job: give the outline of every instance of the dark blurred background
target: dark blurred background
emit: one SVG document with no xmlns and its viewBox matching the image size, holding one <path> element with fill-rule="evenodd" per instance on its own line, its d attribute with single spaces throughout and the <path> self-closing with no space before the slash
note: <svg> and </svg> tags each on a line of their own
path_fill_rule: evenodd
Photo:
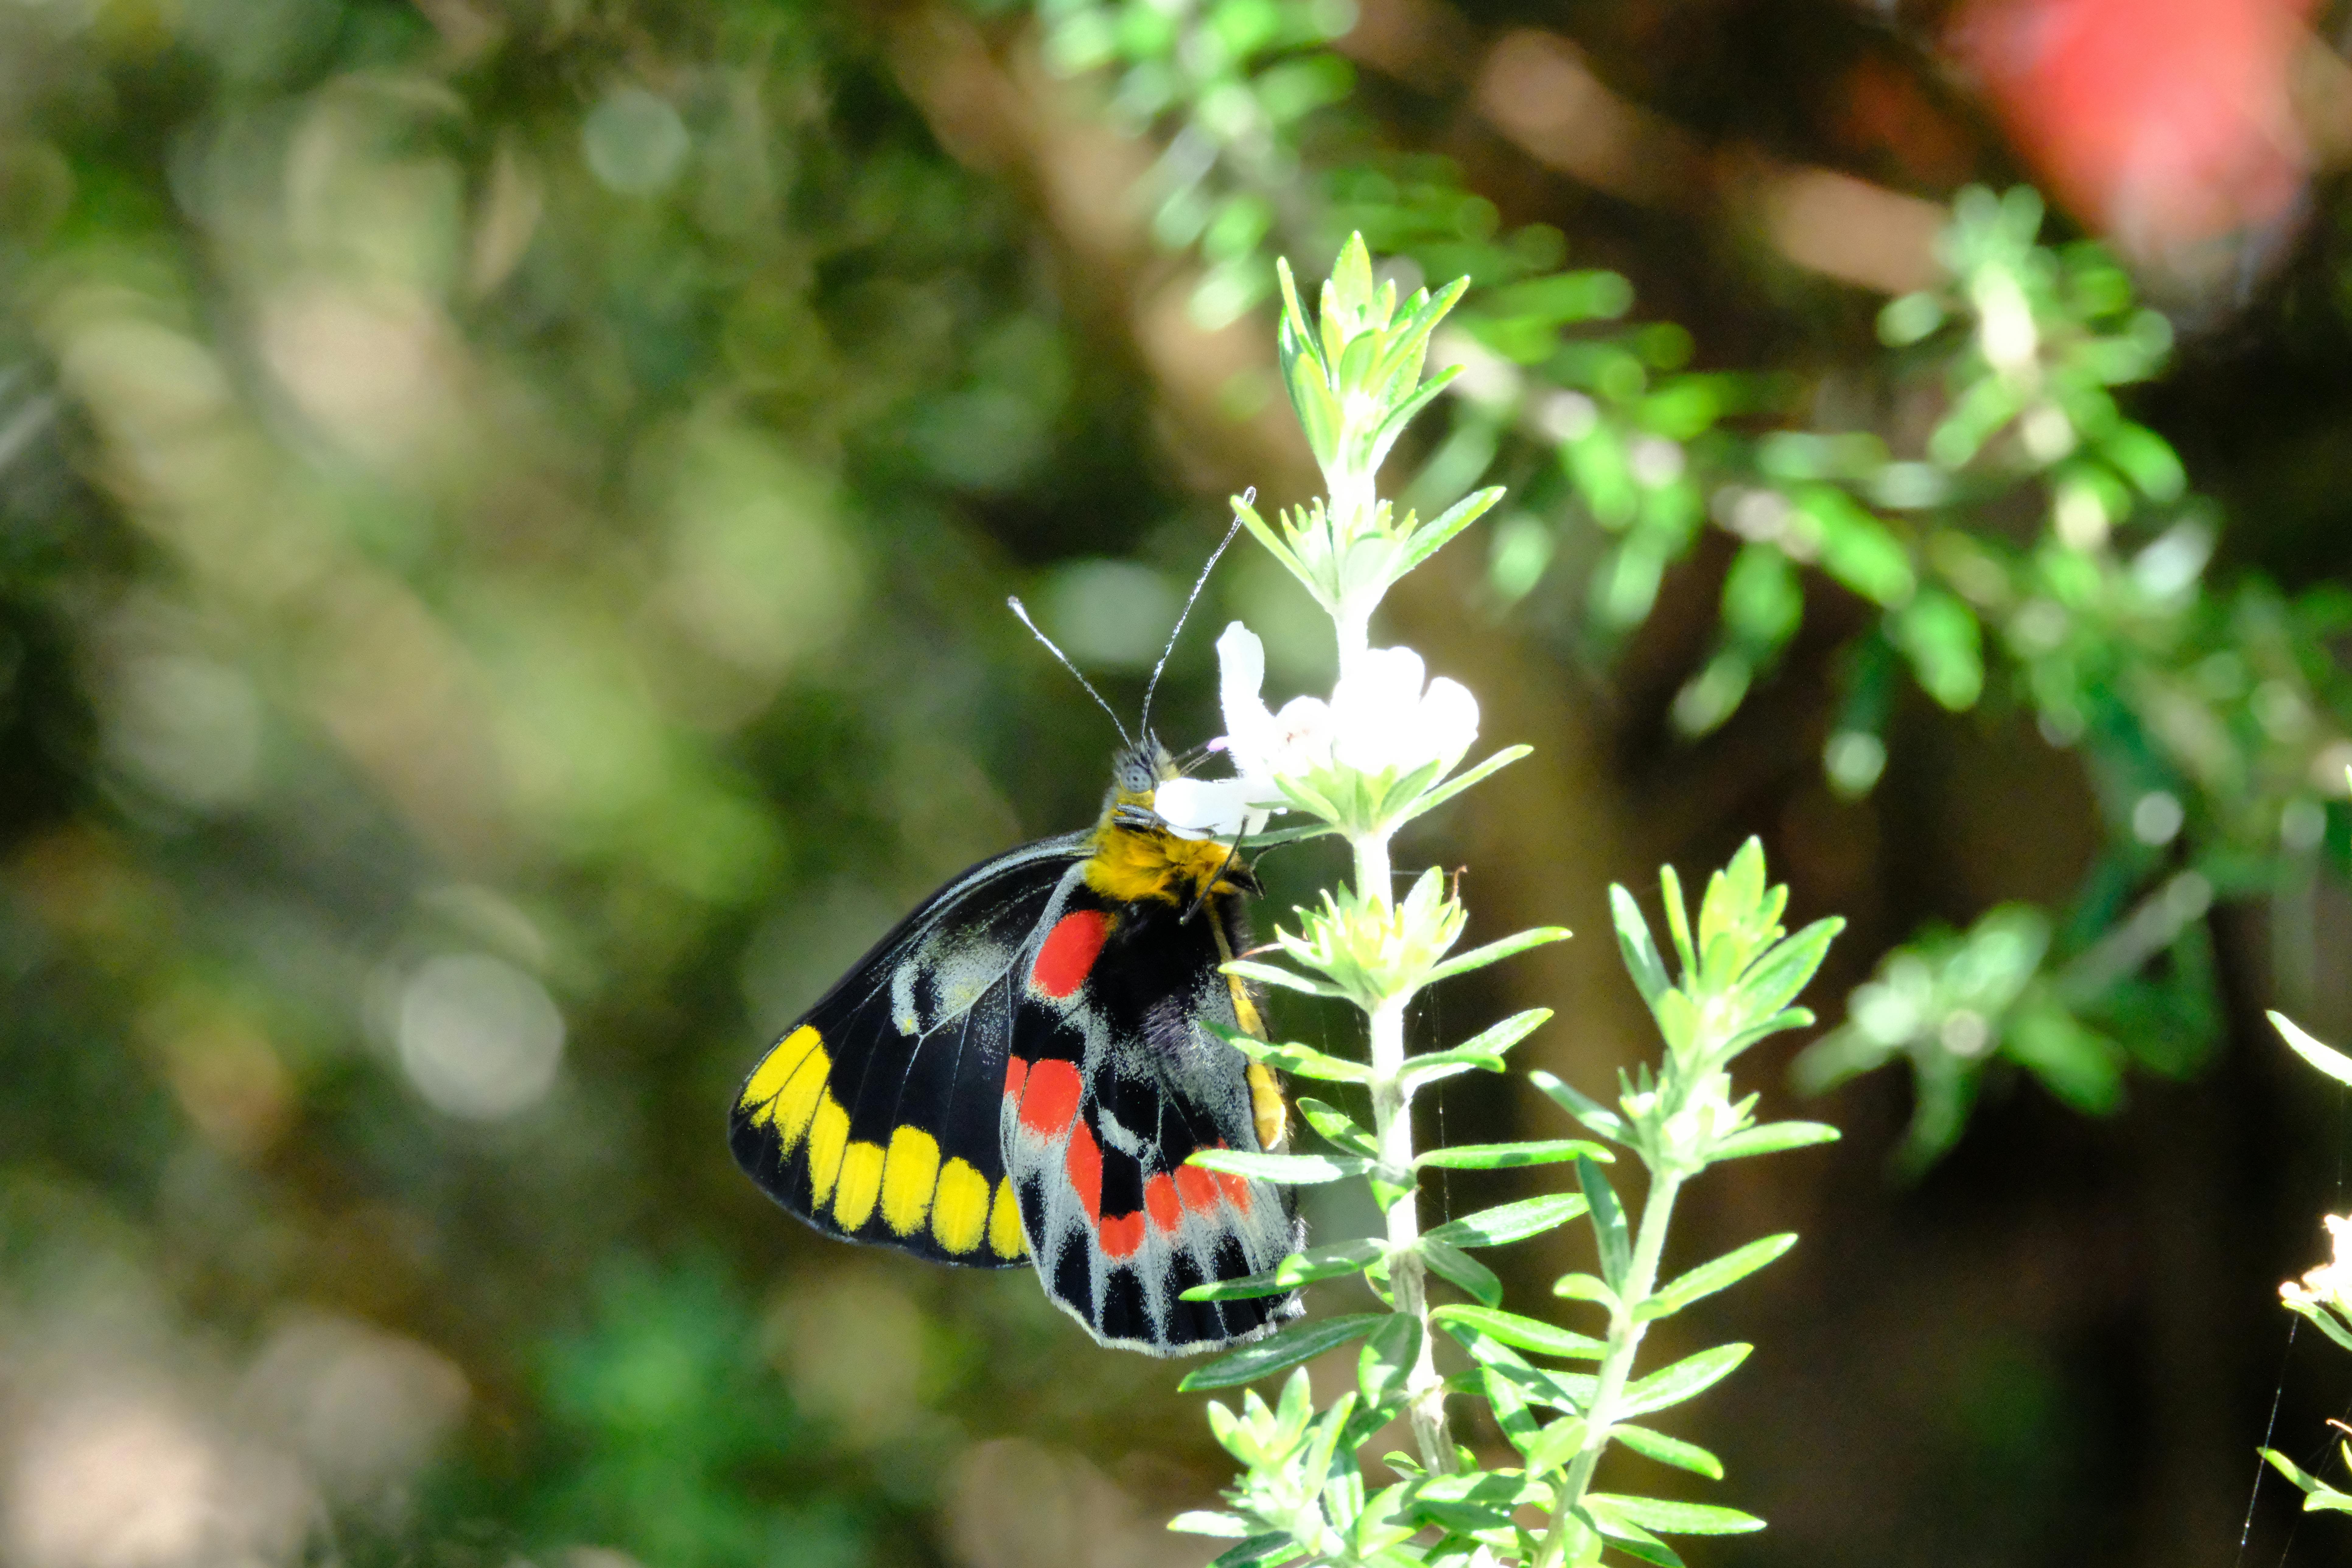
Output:
<svg viewBox="0 0 2352 1568">
<path fill-rule="evenodd" d="M 1426 506 L 1488 478 L 1518 499 L 1400 591 L 1386 627 L 1482 697 L 1485 744 L 1539 751 L 1402 847 L 1406 863 L 1463 865 L 1478 932 L 1561 921 L 1580 940 L 1433 999 L 1416 1026 L 1433 1045 L 1517 1005 L 1561 1010 L 1521 1052 L 1594 1092 L 1655 1047 L 1606 936 L 1605 884 L 1700 874 L 1759 832 L 1801 918 L 1851 920 L 1811 1001 L 1831 1025 L 1886 999 L 2001 905 L 2042 910 L 2062 1025 L 1948 995 L 1885 1037 L 1898 1065 L 1801 1100 L 1781 1052 L 1754 1065 L 1769 1109 L 1837 1121 L 1843 1145 L 1727 1168 L 1685 1201 L 1686 1262 L 1770 1229 L 1804 1233 L 1793 1257 L 1683 1331 L 1756 1341 L 1750 1367 L 1685 1415 L 1769 1533 L 1691 1546 L 1693 1563 L 1764 1565 L 2262 1564 L 2352 1561 L 2352 1532 L 2255 1472 L 2264 1436 L 2316 1468 L 2352 1365 L 2277 1309 L 2275 1282 L 2319 1259 L 2318 1210 L 2345 1200 L 2345 1103 L 2268 1037 L 2263 1006 L 2351 1033 L 2341 609 L 2352 451 L 2352 37 L 2341 7 L 2305 0 L 1170 0 L 864 4 L 779 0 L 0 0 L 0 1555 L 23 1568 L 369 1563 L 561 1568 L 1197 1563 L 1214 1550 L 1160 1528 L 1230 1473 L 1171 1368 L 1093 1348 L 1022 1273 L 958 1273 L 824 1242 L 766 1204 L 725 1153 L 728 1097 L 762 1045 L 919 896 L 974 858 L 1092 816 L 1114 735 L 1002 607 L 1015 591 L 1126 712 L 1236 489 L 1300 500 L 1313 478 L 1271 377 L 1270 256 L 1318 278 L 1351 223 L 1418 278 L 1473 274 L 1467 376 L 1390 467 Z M 1959 479 L 1888 526 L 1969 604 L 1940 644 L 1792 546 L 1758 645 L 1739 591 L 1782 432 L 1856 433 L 1908 475 L 1971 339 L 1906 367 L 1874 327 L 1890 298 L 1996 310 L 1946 277 L 1935 239 L 1969 184 L 2047 192 L 2050 244 L 2101 238 L 2174 340 L 2162 373 L 2119 394 L 2187 471 L 2083 522 L 2052 459 L 1938 458 Z M 1264 632 L 1283 693 L 1328 679 L 1326 634 L 1279 570 L 1245 544 L 1220 567 L 1171 666 L 1158 727 L 1188 742 L 1216 731 L 1208 644 L 1234 615 Z M 1967 595 L 1970 539 L 2021 573 L 2070 561 L 2145 584 L 2182 539 L 2212 562 L 2084 632 L 2063 701 L 2031 645 L 2046 595 Z M 1456 1080 L 1426 1131 L 1461 1142 L 1554 1126 L 1537 1096 Z M 1332 868 L 1307 848 L 1270 858 L 1267 922 Z M 1905 1142 L 1917 1081 L 1958 1107 L 1939 1134 Z M 1527 1301 L 1573 1257 L 1496 1255 Z M 1346 1048 L 1341 1020 L 1277 1011 L 1276 1028 Z M 1427 1200 L 1454 1209 L 1529 1188 L 1464 1179 Z"/>
</svg>

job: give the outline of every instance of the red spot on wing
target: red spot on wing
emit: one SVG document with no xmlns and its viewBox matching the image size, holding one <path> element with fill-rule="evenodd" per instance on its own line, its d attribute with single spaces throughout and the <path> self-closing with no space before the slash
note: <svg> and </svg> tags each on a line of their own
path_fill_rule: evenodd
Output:
<svg viewBox="0 0 2352 1568">
<path fill-rule="evenodd" d="M 1101 1216 L 1102 1159 L 1100 1149 L 1090 1129 L 1081 1122 L 1072 1129 L 1065 1157 L 1066 1176 L 1076 1192 L 1089 1222 L 1099 1224 Z"/>
<path fill-rule="evenodd" d="M 1125 1215 L 1101 1217 L 1097 1228 L 1100 1245 L 1107 1257 L 1122 1259 L 1133 1257 L 1140 1248 L 1144 1238 L 1145 1216 L 1141 1210 Z"/>
<path fill-rule="evenodd" d="M 1164 1232 L 1173 1231 L 1181 1224 L 1182 1205 L 1176 1181 L 1165 1173 L 1151 1176 L 1145 1185 L 1145 1206 L 1153 1226 Z"/>
<path fill-rule="evenodd" d="M 1019 1100 L 1029 1070 L 1029 1062 L 1016 1056 L 1008 1057 L 1003 1093 L 1009 1099 Z"/>
<path fill-rule="evenodd" d="M 1051 1138 L 1062 1132 L 1076 1119 L 1083 1083 L 1074 1063 L 1048 1058 L 1030 1065 L 1025 1075 L 1025 1087 L 1013 1085 L 1008 1072 L 1008 1093 L 1020 1092 L 1019 1121 L 1028 1131 Z"/>
<path fill-rule="evenodd" d="M 1202 1215 L 1213 1215 L 1220 1204 L 1216 1179 L 1209 1171 L 1188 1164 L 1178 1168 L 1174 1174 L 1175 1190 L 1184 1208 Z"/>
<path fill-rule="evenodd" d="M 1111 929 L 1111 916 L 1100 910 L 1076 910 L 1064 916 L 1045 937 L 1033 966 L 1032 982 L 1038 991 L 1057 999 L 1072 994 L 1087 976 Z"/>
<path fill-rule="evenodd" d="M 1245 1178 L 1227 1173 L 1213 1173 L 1215 1183 L 1238 1212 L 1246 1216 L 1251 1208 L 1251 1198 L 1248 1183 Z"/>
</svg>

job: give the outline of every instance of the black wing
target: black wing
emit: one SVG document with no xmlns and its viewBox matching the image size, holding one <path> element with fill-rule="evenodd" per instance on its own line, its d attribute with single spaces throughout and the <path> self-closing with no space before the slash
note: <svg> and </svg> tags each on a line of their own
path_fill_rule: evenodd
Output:
<svg viewBox="0 0 2352 1568">
<path fill-rule="evenodd" d="M 1003 1097 L 1003 1149 L 1026 1239 L 1047 1293 L 1103 1343 L 1163 1355 L 1199 1352 L 1257 1335 L 1299 1310 L 1295 1294 L 1219 1302 L 1182 1301 L 1187 1288 L 1269 1270 L 1304 1240 L 1286 1188 L 1189 1166 L 1186 1158 L 1204 1147 L 1258 1151 L 1248 1058 L 1202 1026 L 1240 1028 L 1234 985 L 1218 966 L 1239 943 L 1240 898 L 1222 894 L 1190 921 L 1175 903 L 1107 901 L 1075 877 L 1051 904 L 1023 968 Z"/>
<path fill-rule="evenodd" d="M 1024 1262 L 1027 1251 L 1013 1195 L 1003 1176 L 999 1113 L 1024 954 L 1045 914 L 1089 848 L 1081 833 L 1032 844 L 976 866 L 935 893 L 871 950 L 751 1070 L 730 1112 L 730 1145 L 740 1166 L 786 1210 L 831 1236 L 898 1247 L 935 1261 L 1003 1268 Z"/>
</svg>

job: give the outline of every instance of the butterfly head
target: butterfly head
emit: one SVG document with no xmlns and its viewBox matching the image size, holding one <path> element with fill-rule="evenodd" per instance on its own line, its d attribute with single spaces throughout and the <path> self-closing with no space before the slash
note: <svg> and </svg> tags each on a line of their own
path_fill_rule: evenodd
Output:
<svg viewBox="0 0 2352 1568">
<path fill-rule="evenodd" d="M 1112 784 L 1095 837 L 1096 852 L 1087 864 L 1087 883 L 1098 892 L 1126 903 L 1150 900 L 1189 906 L 1207 889 L 1226 892 L 1253 889 L 1245 871 L 1234 868 L 1230 846 L 1212 840 L 1190 840 L 1169 831 L 1152 805 L 1159 787 L 1182 773 L 1172 756 L 1150 734 L 1121 750 L 1115 760 Z"/>
<path fill-rule="evenodd" d="M 1113 763 L 1113 780 L 1107 809 L 1116 814 L 1121 806 L 1150 813 L 1160 784 L 1178 776 L 1180 771 L 1168 751 L 1148 731 L 1139 741 L 1121 748 Z"/>
</svg>

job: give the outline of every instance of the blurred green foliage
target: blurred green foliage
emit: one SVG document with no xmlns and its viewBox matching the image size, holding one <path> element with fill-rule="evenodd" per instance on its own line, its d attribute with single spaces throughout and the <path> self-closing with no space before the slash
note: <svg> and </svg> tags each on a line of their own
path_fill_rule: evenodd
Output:
<svg viewBox="0 0 2352 1568">
<path fill-rule="evenodd" d="M 1202 546 L 1181 527 L 1153 560 L 1136 539 L 1187 509 L 1138 458 L 1139 413 L 1075 345 L 1016 201 L 947 157 L 893 83 L 873 20 L 825 5 L 417 6 L 383 0 L 192 0 L 184 5 L 35 4 L 0 13 L 0 722 L 6 724 L 0 868 L 0 1173 L 27 1194 L 0 1224 L 13 1288 L 116 1236 L 121 1276 L 0 1307 L 0 1363 L 42 1369 L 9 1390 L 6 1446 L 83 1472 L 142 1431 L 188 1460 L 149 1489 L 158 1562 L 280 1547 L 404 1559 L 423 1544 L 485 1562 L 603 1552 L 674 1566 L 926 1560 L 942 1552 L 937 1511 L 973 1442 L 1012 1429 L 1082 1433 L 1126 1368 L 1055 1389 L 1056 1321 L 1037 1295 L 958 1279 L 951 1333 L 902 1276 L 783 1268 L 821 1247 L 743 1189 L 719 1151 L 727 1089 L 760 1037 L 939 877 L 1092 809 L 1109 737 L 1000 608 L 1046 562 L 1049 618 L 1094 660 L 1132 668 Z M 352 1366 L 398 1400 L 439 1388 L 411 1447 L 338 1492 L 338 1454 L 367 1447 L 377 1413 L 331 1397 Z M 62 1487 L 26 1561 L 103 1561 L 110 1493 Z M 320 1316 L 361 1349 L 272 1372 L 289 1314 Z M 70 1329 L 124 1292 L 147 1303 L 135 1342 L 90 1344 Z M 274 1427 L 240 1392 L 266 1383 L 313 1416 Z M 1107 602 L 1146 622 L 1086 633 L 1081 616 Z"/>
<path fill-rule="evenodd" d="M 2199 1067 L 2218 1041 L 2221 1014 L 2202 919 L 2214 898 L 2261 898 L 2302 880 L 2325 841 L 2347 838 L 2339 776 L 2352 753 L 2352 690 L 2329 648 L 2352 605 L 2335 583 L 2289 597 L 2255 574 L 2207 582 L 2221 521 L 2164 437 L 2120 410 L 2115 392 L 2158 375 L 2173 343 L 2167 318 L 2137 303 L 2130 276 L 2097 244 L 2044 245 L 2042 203 L 2032 189 L 1961 191 L 1936 254 L 1943 282 L 1888 301 L 1877 318 L 1886 361 L 1849 369 L 1848 400 L 1884 406 L 1901 434 L 1807 423 L 1783 377 L 1692 371 L 1693 335 L 1672 321 L 1622 327 L 1634 294 L 1613 270 L 1561 271 L 1558 234 L 1536 225 L 1500 239 L 1496 214 L 1444 159 L 1384 154 L 1344 113 L 1316 119 L 1273 82 L 1283 69 L 1345 73 L 1322 46 L 1333 25 L 1309 2 L 1044 4 L 1051 57 L 1067 69 L 1115 67 L 1115 101 L 1164 135 L 1186 178 L 1148 185 L 1163 243 L 1199 246 L 1206 267 L 1193 305 L 1212 320 L 1260 297 L 1272 243 L 1324 254 L 1337 227 L 1361 229 L 1378 249 L 1474 282 L 1438 360 L 1460 362 L 1451 422 L 1403 495 L 1432 511 L 1486 482 L 1510 485 L 1514 501 L 1494 531 L 1487 586 L 1496 605 L 1521 605 L 1564 565 L 1582 575 L 1581 605 L 1539 616 L 1574 647 L 1615 649 L 1652 615 L 1668 568 L 1693 556 L 1710 523 L 1732 539 L 1712 651 L 1682 682 L 1670 718 L 1690 738 L 1724 726 L 1806 627 L 1809 572 L 1850 597 L 1830 618 L 1843 695 L 1822 754 L 1833 790 L 1858 798 L 1879 783 L 1904 677 L 1944 710 L 2029 713 L 2049 743 L 2078 752 L 2099 796 L 2106 844 L 2067 911 L 1995 911 L 1980 942 L 1927 932 L 1856 999 L 1853 1022 L 1809 1058 L 1799 1079 L 1818 1090 L 1900 1054 L 1914 1067 L 1916 1112 L 1904 1162 L 1915 1172 L 1957 1140 L 1987 1064 L 2020 1066 L 2078 1110 L 2114 1110 L 2125 1060 L 2175 1075 Z M 1991 1012 L 1909 976 L 2031 949 Z M 1216 205 L 1255 215 L 1216 241 L 1204 217 Z M 1906 989 L 1917 1016 L 1888 1024 L 1887 985 Z M 2189 879 L 2153 885 L 2176 862 Z M 2019 946 L 2020 921 L 2044 934 Z"/>
<path fill-rule="evenodd" d="M 1239 321 L 1269 299 L 1277 250 L 1317 270 L 1352 227 L 1411 277 L 1475 279 L 1433 363 L 1463 363 L 1439 429 L 1391 478 L 1425 516 L 1485 483 L 1510 486 L 1475 602 L 1553 655 L 1528 679 L 1671 664 L 1656 718 L 1704 772 L 1747 722 L 1782 723 L 1843 798 L 1916 788 L 1929 721 L 2038 731 L 2087 780 L 2097 840 L 2072 897 L 2004 888 L 1888 952 L 1801 1071 L 1810 1082 L 1907 1062 L 1916 1167 L 2021 1076 L 2087 1111 L 2211 1064 L 2253 926 L 2292 1005 L 2352 833 L 2340 792 L 2347 710 L 2335 552 L 2342 267 L 2281 283 L 2304 379 L 2237 400 L 2281 436 L 2219 477 L 2154 434 L 2170 345 L 2110 256 L 2062 240 L 2024 195 L 1960 196 L 1937 284 L 1871 312 L 1826 285 L 1792 286 L 1736 226 L 1655 222 L 1517 173 L 1458 115 L 1459 84 L 1422 94 L 1342 54 L 1349 10 L 1316 0 L 889 7 L 741 0 L 33 0 L 0 7 L 0 1548 L 34 1568 L 340 1557 L 558 1564 L 1145 1560 L 1223 1466 L 1157 1366 L 1081 1355 L 1029 1280 L 929 1272 L 825 1247 L 761 1205 L 723 1158 L 720 1108 L 750 1054 L 929 887 L 968 861 L 1091 814 L 1111 737 L 1000 609 L 1016 587 L 1126 710 L 1219 520 L 1218 488 L 1126 328 L 1139 282 L 1055 230 L 1050 184 L 969 121 L 1047 99 L 1032 57 L 1074 78 L 1085 135 L 1145 137 L 1139 228 L 1195 256 L 1194 324 Z M 1580 30 L 1691 123 L 1887 173 L 1809 119 L 1862 24 L 1837 4 L 1671 30 L 1632 0 L 1536 21 Z M 2050 1534 L 2069 1487 L 2047 1335 L 1972 1382 L 1949 1464 L 1883 1497 L 1932 1500 L 1968 1454 L 1994 1452 L 2006 1562 Z M 1282 640 L 1281 582 L 1229 563 L 1197 621 L 1246 612 L 1284 678 L 1318 656 Z M 1162 696 L 1171 732 L 1207 733 L 1203 657 L 1188 644 Z M 1433 5 L 1460 59 L 1524 16 Z M 1919 187 L 2014 177 L 1997 147 Z M 1839 1519 L 1882 1557 L 1918 1531 Z M 1659 44 L 1690 31 L 1721 40 L 1708 70 Z M 1920 1286 L 1902 1312 L 1977 1310 Z M 2232 1186 L 2221 1228 L 2261 1245 Z M 1794 1552 L 1825 1539 L 1768 1506 Z M 969 33 L 961 77 L 926 63 Z"/>
</svg>

